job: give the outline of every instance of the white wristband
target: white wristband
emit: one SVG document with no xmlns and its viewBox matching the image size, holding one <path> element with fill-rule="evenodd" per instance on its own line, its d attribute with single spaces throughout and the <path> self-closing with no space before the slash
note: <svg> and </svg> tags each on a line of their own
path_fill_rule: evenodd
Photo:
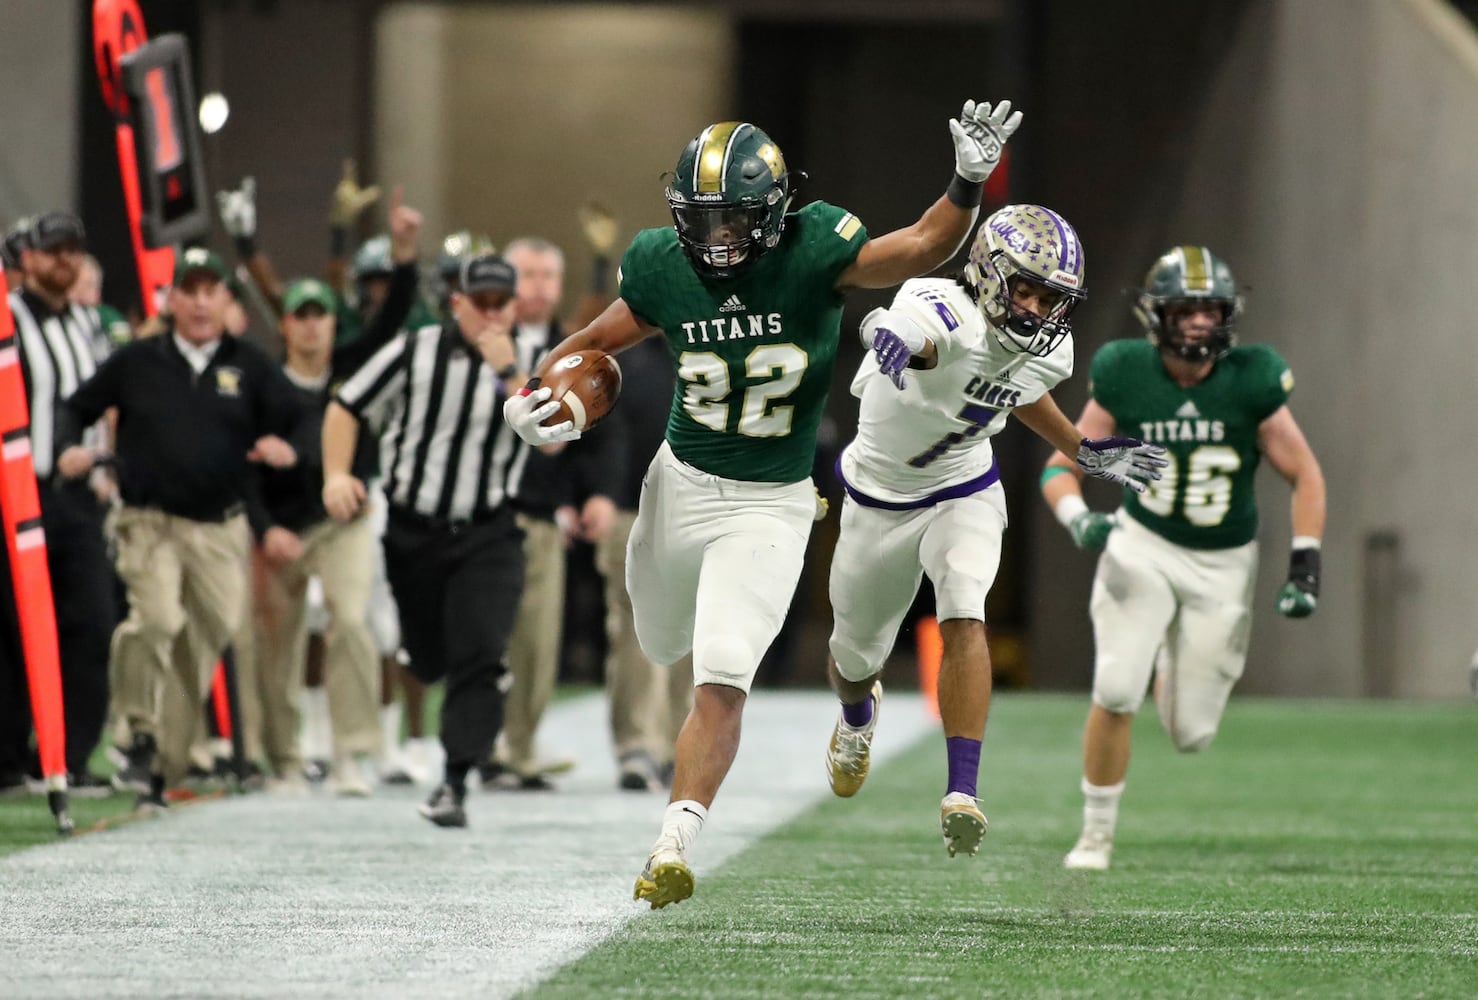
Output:
<svg viewBox="0 0 1478 1000">
<path fill-rule="evenodd" d="M 1321 539 L 1315 536 L 1297 535 L 1292 538 L 1291 549 L 1295 551 L 1300 550 L 1311 549 L 1317 551 L 1321 549 Z"/>
<path fill-rule="evenodd" d="M 1063 527 L 1071 530 L 1071 525 L 1081 514 L 1086 513 L 1089 509 L 1081 494 L 1071 492 L 1064 495 L 1058 500 L 1053 509 L 1055 517 Z"/>
</svg>

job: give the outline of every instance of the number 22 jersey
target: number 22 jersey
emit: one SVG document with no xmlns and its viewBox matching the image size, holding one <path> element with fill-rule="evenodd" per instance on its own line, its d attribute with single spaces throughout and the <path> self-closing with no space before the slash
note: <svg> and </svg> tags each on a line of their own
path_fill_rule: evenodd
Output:
<svg viewBox="0 0 1478 1000">
<path fill-rule="evenodd" d="M 951 278 L 910 279 L 900 289 L 889 309 L 912 318 L 934 344 L 939 357 L 934 369 L 906 369 L 906 386 L 901 391 L 878 369 L 874 353 L 866 353 L 850 388 L 861 401 L 857 436 L 843 454 L 839 467 L 849 491 L 889 506 L 922 506 L 936 495 L 991 475 L 995 459 L 988 439 L 1003 429 L 1013 408 L 1034 402 L 1072 374 L 1074 342 L 1067 335 L 1048 356 L 1038 357 L 1008 348 L 993 332 L 964 288 Z"/>
</svg>

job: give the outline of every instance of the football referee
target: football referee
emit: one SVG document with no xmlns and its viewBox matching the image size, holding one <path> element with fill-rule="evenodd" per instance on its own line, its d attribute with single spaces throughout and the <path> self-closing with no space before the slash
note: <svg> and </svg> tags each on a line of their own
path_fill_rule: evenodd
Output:
<svg viewBox="0 0 1478 1000">
<path fill-rule="evenodd" d="M 446 754 L 445 779 L 419 811 L 436 825 L 463 827 L 466 773 L 489 756 L 502 722 L 504 657 L 524 579 L 523 535 L 507 497 L 508 472 L 526 447 L 501 418 L 504 399 L 524 384 L 511 335 L 515 311 L 516 271 L 502 256 L 484 254 L 463 260 L 459 290 L 451 294 L 449 322 L 403 332 L 342 385 L 325 415 L 323 435 L 324 506 L 335 519 L 346 520 L 358 515 L 366 498 L 363 484 L 350 473 L 361 421 L 368 420 L 381 434 L 381 462 L 390 511 L 383 543 L 389 581 L 400 611 L 403 639 L 414 675 L 429 683 L 445 677 L 446 689 L 441 715 L 441 738 Z"/>
<path fill-rule="evenodd" d="M 94 374 L 109 348 L 93 316 L 67 299 L 84 257 L 86 236 L 81 220 L 65 212 L 48 212 L 33 219 L 17 246 L 25 283 L 8 296 L 29 407 L 29 430 L 54 601 L 62 684 L 69 786 L 79 795 L 108 794 L 109 786 L 87 770 L 87 761 L 100 736 L 108 706 L 108 648 L 118 614 L 103 533 L 104 504 L 85 479 L 68 479 L 56 473 L 60 439 L 58 421 L 61 403 Z M 0 553 L 0 630 L 6 632 L 0 652 L 0 740 L 0 786 L 26 763 L 30 724 L 24 667 L 19 657 L 12 582 L 6 553 Z M 86 443 L 101 449 L 108 444 L 105 424 L 100 423 L 84 432 Z"/>
</svg>

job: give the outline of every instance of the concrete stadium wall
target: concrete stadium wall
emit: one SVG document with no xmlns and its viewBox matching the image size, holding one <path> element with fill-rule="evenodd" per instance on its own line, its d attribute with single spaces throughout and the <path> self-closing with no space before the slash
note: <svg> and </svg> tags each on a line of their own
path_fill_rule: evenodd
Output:
<svg viewBox="0 0 1478 1000">
<path fill-rule="evenodd" d="M 78 11 L 69 3 L 39 3 L 34 0 L 0 0 L 0 94 L 6 95 L 0 107 L 0 226 L 5 229 L 17 217 L 51 209 L 77 211 L 78 67 L 73 55 L 90 43 L 81 37 Z M 22 57 L 32 53 L 47 53 L 46 59 Z"/>
<path fill-rule="evenodd" d="M 1204 64 L 1199 97 L 1153 187 L 1131 191 L 1130 208 L 1149 225 L 1119 221 L 1122 246 L 1134 248 L 1130 282 L 1162 245 L 1204 241 L 1226 257 L 1249 292 L 1243 338 L 1273 344 L 1289 361 L 1299 381 L 1291 406 L 1324 465 L 1330 496 L 1323 598 L 1314 619 L 1289 623 L 1275 614 L 1271 600 L 1286 573 L 1289 490 L 1272 471 L 1261 476 L 1263 554 L 1254 640 L 1243 690 L 1266 693 L 1350 695 L 1452 696 L 1464 690 L 1466 664 L 1478 639 L 1478 512 L 1471 500 L 1478 474 L 1464 447 L 1478 361 L 1473 325 L 1471 261 L 1478 234 L 1478 42 L 1469 24 L 1438 0 L 1285 0 L 1230 9 L 1224 52 Z M 1083 609 L 1092 565 L 1070 551 L 1050 517 L 1038 516 L 1034 527 L 1043 544 L 1033 652 L 1046 663 L 1067 663 L 1060 676 L 1086 676 L 1093 648 Z M 1113 98 L 1142 108 L 1146 93 L 1123 86 Z M 1133 333 L 1121 319 L 1109 335 Z M 1128 264 L 1108 268 L 1121 280 Z"/>
<path fill-rule="evenodd" d="M 610 205 L 622 223 L 622 245 L 638 228 L 669 223 L 659 174 L 689 138 L 726 109 L 732 70 L 732 29 L 724 13 L 683 6 L 554 5 L 549 7 L 441 6 L 407 3 L 388 6 L 378 21 L 376 139 L 381 178 L 406 180 L 407 196 L 426 212 L 428 242 L 460 227 L 488 233 L 499 246 L 520 235 L 543 235 L 566 249 L 570 304 L 584 288 L 590 264 L 575 212 L 590 199 Z"/>
</svg>

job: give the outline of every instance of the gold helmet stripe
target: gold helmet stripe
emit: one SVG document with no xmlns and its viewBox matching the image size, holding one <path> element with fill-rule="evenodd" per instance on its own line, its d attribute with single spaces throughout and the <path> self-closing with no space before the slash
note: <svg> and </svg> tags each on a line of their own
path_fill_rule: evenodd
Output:
<svg viewBox="0 0 1478 1000">
<path fill-rule="evenodd" d="M 695 191 L 701 193 L 721 193 L 733 143 L 740 129 L 745 128 L 745 123 L 730 121 L 712 124 L 699 136 L 699 146 L 695 166 Z"/>
<path fill-rule="evenodd" d="M 1205 247 L 1195 246 L 1183 246 L 1178 248 L 1181 256 L 1185 275 L 1185 283 L 1188 291 L 1197 292 L 1210 292 L 1212 288 L 1212 271 L 1210 254 Z"/>
</svg>

